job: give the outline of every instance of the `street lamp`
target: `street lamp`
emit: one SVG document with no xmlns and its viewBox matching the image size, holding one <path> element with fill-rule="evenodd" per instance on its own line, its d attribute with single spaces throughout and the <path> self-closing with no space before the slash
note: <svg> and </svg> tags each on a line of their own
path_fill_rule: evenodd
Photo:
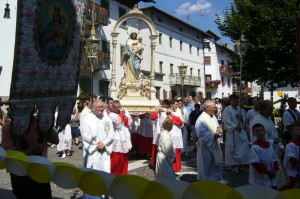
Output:
<svg viewBox="0 0 300 199">
<path fill-rule="evenodd" d="M 179 71 L 179 72 L 181 79 L 181 87 L 182 85 L 181 92 L 181 97 L 183 100 L 183 91 L 184 83 L 184 79 L 186 75 L 187 69 L 188 66 L 187 66 L 183 64 L 182 63 L 179 67 L 178 65 Z"/>
<path fill-rule="evenodd" d="M 240 99 L 239 101 L 239 105 L 241 108 L 241 100 L 242 78 L 242 72 L 243 62 L 243 58 L 246 53 L 247 49 L 247 42 L 249 41 L 245 40 L 245 39 L 243 35 L 242 34 L 241 39 L 236 41 L 237 49 L 236 49 L 240 59 L 240 72 L 239 77 L 240 81 L 239 94 Z"/>
<path fill-rule="evenodd" d="M 93 94 L 93 80 L 94 68 L 98 62 L 98 55 L 100 48 L 99 42 L 101 41 L 101 38 L 97 38 L 96 35 L 94 19 L 95 3 L 94 3 L 93 7 L 92 22 L 91 29 L 91 33 L 90 37 L 84 40 L 85 42 L 84 49 L 88 59 L 88 64 L 90 65 L 91 69 L 91 94 Z M 93 101 L 93 98 L 92 99 Z"/>
</svg>

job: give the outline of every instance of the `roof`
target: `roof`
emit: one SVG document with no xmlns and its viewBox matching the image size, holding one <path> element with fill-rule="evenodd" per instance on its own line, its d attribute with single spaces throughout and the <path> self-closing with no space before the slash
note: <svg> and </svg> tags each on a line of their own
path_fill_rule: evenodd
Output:
<svg viewBox="0 0 300 199">
<path fill-rule="evenodd" d="M 212 37 L 212 35 L 207 33 L 204 31 L 203 31 L 196 27 L 178 18 L 160 9 L 154 6 L 148 6 L 139 8 L 141 10 L 151 10 L 151 9 L 155 10 L 160 13 L 165 15 L 180 23 L 185 25 L 197 31 L 206 36 L 211 37 Z"/>
<path fill-rule="evenodd" d="M 121 4 L 125 5 L 130 8 L 133 8 L 135 4 L 139 4 L 137 3 L 142 2 L 157 3 L 153 0 L 115 0 Z"/>
<path fill-rule="evenodd" d="M 210 35 L 212 36 L 210 37 L 213 37 L 216 41 L 222 38 L 220 37 L 212 31 L 210 30 L 205 31 Z"/>
</svg>

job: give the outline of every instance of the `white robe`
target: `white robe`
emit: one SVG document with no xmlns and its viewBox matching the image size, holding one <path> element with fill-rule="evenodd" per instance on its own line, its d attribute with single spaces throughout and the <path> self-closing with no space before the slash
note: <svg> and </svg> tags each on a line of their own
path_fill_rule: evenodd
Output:
<svg viewBox="0 0 300 199">
<path fill-rule="evenodd" d="M 99 119 L 95 114 L 90 114 L 85 117 L 86 120 L 81 128 L 82 139 L 85 151 L 84 162 L 85 167 L 107 172 L 110 173 L 110 155 L 112 151 L 112 146 L 114 134 L 112 120 L 111 122 L 110 118 L 103 114 Z M 97 142 L 101 141 L 105 144 L 105 148 L 103 151 L 99 151 L 97 147 Z"/>
<path fill-rule="evenodd" d="M 212 124 L 215 129 L 215 131 L 218 127 L 218 122 L 214 115 L 212 118 L 208 117 L 203 117 L 208 114 L 204 111 L 199 118 L 197 120 L 195 125 L 197 137 L 199 138 L 197 144 L 197 163 L 198 177 L 197 175 L 198 180 L 211 180 L 223 183 L 222 172 L 222 165 L 216 165 L 215 162 L 212 149 L 213 142 L 215 139 L 215 134 L 214 132 L 210 132 L 208 126 L 207 122 L 208 123 Z M 211 121 L 206 121 L 209 119 Z"/>
<path fill-rule="evenodd" d="M 265 173 L 260 173 L 250 164 L 255 163 L 262 163 L 267 166 L 267 169 L 274 169 L 273 166 L 274 166 L 274 162 L 277 161 L 272 145 L 270 144 L 271 145 L 267 148 L 263 148 L 257 145 L 253 145 L 250 150 L 250 157 L 249 161 L 250 165 L 249 182 L 251 184 L 256 184 L 269 187 L 274 187 L 278 184 L 276 178 L 269 178 L 269 176 Z"/>
<path fill-rule="evenodd" d="M 182 149 L 183 147 L 182 131 L 181 130 L 184 124 L 180 125 L 175 125 L 174 123 L 172 130 L 169 132 L 171 132 L 171 136 L 173 141 L 173 145 L 174 149 Z M 183 118 L 181 112 L 181 111 L 177 111 L 173 112 L 173 115 L 179 117 L 183 122 Z"/>
<path fill-rule="evenodd" d="M 113 123 L 114 131 L 113 146 L 112 151 L 114 152 L 123 153 L 127 153 L 131 150 L 132 146 L 131 140 L 131 136 L 129 128 L 131 126 L 132 122 L 132 119 L 128 111 L 125 111 L 125 114 L 128 119 L 128 121 L 129 127 L 125 126 L 122 122 L 122 120 L 118 114 L 114 113 L 111 112 L 109 115 Z"/>
<path fill-rule="evenodd" d="M 187 126 L 189 126 L 189 115 L 187 110 L 185 109 L 182 110 L 183 114 L 183 120 L 184 124 L 182 130 L 183 147 L 183 149 L 181 150 L 181 154 L 182 153 L 188 152 L 188 133 Z"/>
<path fill-rule="evenodd" d="M 253 134 L 252 127 L 256 124 L 262 124 L 264 127 L 266 132 L 265 135 L 265 139 L 270 142 L 273 143 L 273 141 L 271 141 L 275 138 L 278 138 L 278 133 L 276 129 L 274 124 L 271 119 L 260 114 L 257 114 L 254 118 L 250 124 L 250 134 L 251 142 L 254 143 L 252 142 L 256 141 L 256 137 Z M 279 147 L 283 148 L 283 145 Z"/>
<path fill-rule="evenodd" d="M 158 145 L 159 144 L 159 140 L 160 134 L 163 130 L 163 129 L 162 125 L 167 116 L 166 113 L 165 109 L 162 109 L 163 111 L 158 112 L 158 117 L 154 122 L 153 139 L 152 144 Z"/>
<path fill-rule="evenodd" d="M 242 109 L 243 122 L 241 131 L 238 131 L 234 129 L 239 125 L 239 121 L 237 117 L 237 114 L 239 114 L 239 108 L 235 109 L 230 105 L 224 109 L 223 114 L 223 118 L 224 128 L 226 131 L 225 155 L 225 164 L 228 165 L 241 165 L 248 164 L 249 160 L 248 158 L 249 156 L 249 144 L 245 129 L 245 119 L 246 113 Z"/>
<path fill-rule="evenodd" d="M 72 142 L 71 128 L 70 124 L 67 124 L 64 130 L 61 131 L 58 136 L 59 138 L 59 142 L 57 146 L 57 151 L 70 150 L 71 150 Z"/>
<path fill-rule="evenodd" d="M 250 134 L 251 140 L 253 143 L 256 139 L 256 138 L 253 134 L 252 129 L 253 125 L 259 123 L 263 125 L 265 129 L 265 139 L 272 144 L 279 167 L 279 171 L 276 172 L 277 183 L 280 188 L 288 183 L 288 177 L 286 174 L 284 167 L 283 162 L 280 156 L 281 156 L 281 149 L 284 149 L 283 143 L 279 142 L 278 144 L 274 144 L 273 138 L 278 138 L 278 133 L 276 129 L 274 124 L 271 119 L 260 114 L 257 114 L 250 125 Z"/>
<path fill-rule="evenodd" d="M 176 176 L 173 169 L 172 164 L 174 162 L 175 158 L 175 154 L 171 137 L 170 132 L 166 131 L 162 131 L 160 135 L 160 137 L 158 147 L 158 151 L 156 161 L 156 166 L 155 173 L 156 179 L 167 179 L 165 178 L 172 179 L 176 179 Z"/>
<path fill-rule="evenodd" d="M 284 165 L 286 169 L 287 175 L 291 177 L 297 177 L 295 176 L 300 175 L 300 168 L 295 167 L 290 163 L 289 159 L 292 158 L 296 158 L 298 160 L 298 164 L 299 164 L 300 158 L 300 147 L 294 143 L 292 142 L 290 142 L 290 143 L 286 145 L 286 150 L 284 160 Z"/>
</svg>

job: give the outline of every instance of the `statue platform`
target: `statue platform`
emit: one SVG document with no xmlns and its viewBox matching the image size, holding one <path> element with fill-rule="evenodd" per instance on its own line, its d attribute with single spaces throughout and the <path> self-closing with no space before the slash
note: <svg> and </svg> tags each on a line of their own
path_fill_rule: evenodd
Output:
<svg viewBox="0 0 300 199">
<path fill-rule="evenodd" d="M 160 105 L 159 101 L 156 99 L 150 99 L 146 97 L 140 96 L 135 96 L 137 97 L 131 96 L 124 96 L 120 101 L 123 107 L 127 110 L 132 114 L 153 113 Z"/>
</svg>

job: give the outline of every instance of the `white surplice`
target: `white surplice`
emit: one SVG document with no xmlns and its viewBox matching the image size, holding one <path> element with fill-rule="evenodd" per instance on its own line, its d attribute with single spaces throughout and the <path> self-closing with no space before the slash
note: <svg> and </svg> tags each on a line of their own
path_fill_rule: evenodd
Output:
<svg viewBox="0 0 300 199">
<path fill-rule="evenodd" d="M 269 187 L 274 187 L 277 185 L 277 181 L 276 177 L 271 179 L 266 173 L 260 173 L 255 169 L 253 165 L 250 164 L 255 163 L 263 163 L 267 168 L 268 169 L 274 169 L 274 162 L 277 161 L 273 148 L 274 147 L 270 144 L 271 145 L 267 148 L 263 148 L 260 146 L 256 145 L 252 145 L 250 152 L 249 161 L 250 165 L 249 182 L 251 184 L 256 184 Z"/>
<path fill-rule="evenodd" d="M 173 148 L 173 144 L 170 132 L 164 130 L 164 131 L 161 132 L 159 140 L 157 157 L 156 158 L 156 166 L 155 173 L 156 179 L 176 179 L 176 176 L 173 169 L 172 164 L 174 162 L 175 158 L 175 153 Z"/>
<path fill-rule="evenodd" d="M 246 114 L 244 110 L 242 108 L 241 113 L 243 117 L 243 121 L 241 125 L 237 116 L 240 112 L 239 108 L 235 109 L 230 105 L 224 109 L 222 116 L 223 120 L 224 128 L 226 131 L 225 155 L 225 164 L 228 165 L 241 165 L 248 164 L 249 162 L 249 144 L 245 129 L 245 120 Z M 239 131 L 235 130 L 235 128 L 239 125 L 243 128 Z"/>
<path fill-rule="evenodd" d="M 213 117 L 209 117 L 211 116 L 205 117 L 205 115 L 209 115 L 205 112 L 203 112 L 197 120 L 195 125 L 197 137 L 198 137 L 197 148 L 197 166 L 198 174 L 197 179 L 200 180 L 211 180 L 219 182 L 223 182 L 222 173 L 222 165 L 216 165 L 215 162 L 213 154 L 213 143 L 215 140 L 215 133 L 210 131 L 208 126 L 208 124 L 213 125 L 209 128 L 214 128 L 216 130 L 218 127 L 218 122 L 214 115 Z"/>
<path fill-rule="evenodd" d="M 64 130 L 61 131 L 58 136 L 59 138 L 59 143 L 57 145 L 57 151 L 70 150 L 71 150 L 72 142 L 71 128 L 70 124 L 67 124 Z"/>
<path fill-rule="evenodd" d="M 263 125 L 265 130 L 265 139 L 273 145 L 273 147 L 277 161 L 279 165 L 279 171 L 276 172 L 277 183 L 280 188 L 288 183 L 288 177 L 286 174 L 281 156 L 281 150 L 285 148 L 281 142 L 275 145 L 273 139 L 278 138 L 278 133 L 276 129 L 274 124 L 270 118 L 262 115 L 261 114 L 257 114 L 250 125 L 250 134 L 251 140 L 253 143 L 256 139 L 256 138 L 253 134 L 252 129 L 253 125 L 258 124 L 258 123 Z"/>
<path fill-rule="evenodd" d="M 127 153 L 131 150 L 132 146 L 131 140 L 130 127 L 133 121 L 128 111 L 126 109 L 125 114 L 128 119 L 128 123 L 129 127 L 125 126 L 122 121 L 122 120 L 118 114 L 110 112 L 109 116 L 113 123 L 114 130 L 113 147 L 112 151 L 115 152 L 123 153 Z"/>
<path fill-rule="evenodd" d="M 158 113 L 158 117 L 159 118 L 155 119 L 154 123 L 153 138 L 152 144 L 158 145 L 159 144 L 159 140 L 160 134 L 163 130 L 163 129 L 162 125 L 167 116 L 166 113 L 166 109 L 160 109 L 160 111 Z"/>
<path fill-rule="evenodd" d="M 169 132 L 171 132 L 171 136 L 173 141 L 173 145 L 174 149 L 182 149 L 183 147 L 183 141 L 182 134 L 182 130 L 181 130 L 184 125 L 182 122 L 182 124 L 183 125 L 178 125 L 174 124 L 172 130 Z M 178 112 L 178 110 L 174 112 L 172 112 L 174 116 L 178 116 L 183 123 L 183 118 L 180 109 Z"/>
<path fill-rule="evenodd" d="M 95 114 L 88 114 L 85 119 L 85 121 L 81 127 L 81 132 L 85 153 L 84 160 L 84 164 L 86 168 L 90 168 L 110 173 L 110 154 L 112 151 L 112 146 L 114 134 L 113 125 L 111 119 L 104 114 L 98 118 Z M 100 140 L 105 144 L 105 148 L 101 151 L 97 149 L 97 144 Z"/>
</svg>

